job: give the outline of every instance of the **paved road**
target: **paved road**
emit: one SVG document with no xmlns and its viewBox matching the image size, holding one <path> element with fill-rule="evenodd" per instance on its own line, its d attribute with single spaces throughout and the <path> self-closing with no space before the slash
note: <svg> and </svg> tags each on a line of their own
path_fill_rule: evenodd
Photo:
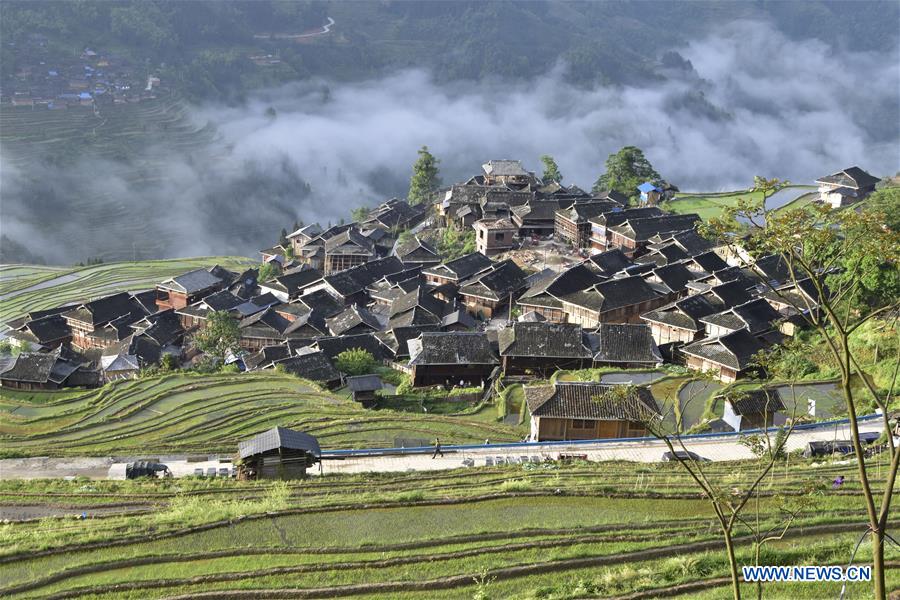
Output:
<svg viewBox="0 0 900 600">
<path fill-rule="evenodd" d="M 488 457 L 495 461 L 497 457 L 519 461 L 523 457 L 543 459 L 557 459 L 562 455 L 582 455 L 593 461 L 622 460 L 653 463 L 658 461 L 667 449 L 662 441 L 607 442 L 553 445 L 525 444 L 512 447 L 465 449 L 446 448 L 443 456 L 432 459 L 430 451 L 422 454 L 354 456 L 339 460 L 327 459 L 320 466 L 324 473 L 398 472 L 464 468 L 463 460 L 471 459 L 475 466 L 485 466 Z M 79 476 L 95 479 L 124 479 L 124 467 L 129 458 L 91 457 L 54 458 L 35 457 L 0 460 L 0 479 L 62 478 Z M 733 436 L 686 440 L 687 449 L 713 461 L 735 460 L 752 458 L 752 453 Z M 789 451 L 803 448 L 810 441 L 848 439 L 850 434 L 849 425 L 844 424 L 794 432 L 787 444 Z M 184 456 L 171 457 L 158 457 L 178 476 L 191 475 L 196 468 L 212 468 L 231 467 L 230 462 L 220 464 L 217 460 L 187 463 Z M 882 426 L 880 419 L 871 419 L 860 424 L 860 432 L 881 432 Z M 313 468 L 310 473 L 318 474 L 319 469 Z"/>
</svg>

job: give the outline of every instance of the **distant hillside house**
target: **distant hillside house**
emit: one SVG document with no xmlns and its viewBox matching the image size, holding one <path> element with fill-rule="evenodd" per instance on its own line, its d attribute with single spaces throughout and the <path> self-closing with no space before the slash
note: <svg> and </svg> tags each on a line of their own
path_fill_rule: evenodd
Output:
<svg viewBox="0 0 900 600">
<path fill-rule="evenodd" d="M 487 256 L 493 256 L 511 250 L 513 246 L 513 238 L 519 229 L 509 219 L 499 219 L 493 220 L 483 219 L 474 223 L 474 227 L 476 234 L 476 247 L 477 251 Z"/>
<path fill-rule="evenodd" d="M 405 266 L 420 266 L 424 268 L 434 266 L 441 262 L 441 257 L 437 250 L 430 244 L 418 236 L 414 235 L 405 241 L 396 243 L 394 250 L 394 255 L 402 261 Z"/>
<path fill-rule="evenodd" d="M 820 201 L 836 208 L 859 201 L 874 191 L 879 179 L 871 175 L 858 167 L 854 166 L 817 180 Z"/>
<path fill-rule="evenodd" d="M 524 185 L 536 181 L 534 175 L 523 168 L 520 161 L 516 160 L 491 160 L 482 165 L 484 176 L 484 183 L 487 185 Z"/>
<path fill-rule="evenodd" d="M 376 258 L 374 242 L 360 233 L 357 229 L 351 228 L 325 241 L 325 252 L 324 273 L 327 275 L 343 271 L 366 263 Z"/>
<path fill-rule="evenodd" d="M 531 416 L 531 441 L 559 441 L 570 440 L 641 437 L 647 435 L 646 421 L 659 415 L 659 408 L 649 389 L 645 387 L 629 387 L 591 382 L 558 382 L 554 385 L 525 387 L 526 403 Z"/>
<path fill-rule="evenodd" d="M 647 204 L 654 205 L 658 203 L 661 198 L 663 190 L 659 187 L 651 182 L 645 182 L 640 185 L 637 188 L 640 193 L 640 200 L 642 204 Z"/>
</svg>

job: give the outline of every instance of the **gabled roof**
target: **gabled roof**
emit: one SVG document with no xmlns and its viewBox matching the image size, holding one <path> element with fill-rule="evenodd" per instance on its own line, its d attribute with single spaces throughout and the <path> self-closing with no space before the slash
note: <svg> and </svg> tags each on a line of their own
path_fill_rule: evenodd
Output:
<svg viewBox="0 0 900 600">
<path fill-rule="evenodd" d="M 693 256 L 685 262 L 694 264 L 702 270 L 710 273 L 715 272 L 728 267 L 728 264 L 718 255 L 712 251 L 709 251 Z"/>
<path fill-rule="evenodd" d="M 165 346 L 175 343 L 185 333 L 178 315 L 172 310 L 168 310 L 149 316 L 145 320 L 151 324 L 140 333 L 153 340 L 161 346 Z"/>
<path fill-rule="evenodd" d="M 61 356 L 61 350 L 58 348 L 52 352 L 46 353 L 21 353 L 15 357 L 15 362 L 0 374 L 0 379 L 28 383 L 44 383 L 51 382 L 58 385 L 62 384 L 72 373 L 79 369 L 81 365 L 67 360 Z"/>
<path fill-rule="evenodd" d="M 198 293 L 213 288 L 222 284 L 223 280 L 205 269 L 199 268 L 188 272 L 170 279 L 163 281 L 158 287 L 162 289 L 171 290 L 184 293 L 189 295 Z"/>
<path fill-rule="evenodd" d="M 394 317 L 412 310 L 417 307 L 421 308 L 435 316 L 439 321 L 446 311 L 446 303 L 434 297 L 425 286 L 420 286 L 396 298 L 391 304 L 390 317 Z"/>
<path fill-rule="evenodd" d="M 657 322 L 678 328 L 687 329 L 695 332 L 702 330 L 703 326 L 699 320 L 718 311 L 716 307 L 712 305 L 704 295 L 692 295 L 660 308 L 644 314 L 640 317 L 647 321 Z"/>
<path fill-rule="evenodd" d="M 709 323 L 734 330 L 745 328 L 752 334 L 759 334 L 772 328 L 772 323 L 780 318 L 780 314 L 763 298 L 754 298 L 754 299 L 725 311 L 709 315 L 700 319 L 703 323 Z"/>
<path fill-rule="evenodd" d="M 392 273 L 396 273 L 404 270 L 404 266 L 398 258 L 391 256 L 366 263 L 341 272 L 325 276 L 324 280 L 335 292 L 345 297 L 364 291 L 366 287 L 385 276 Z"/>
<path fill-rule="evenodd" d="M 500 330 L 498 334 L 499 349 L 501 356 L 547 357 L 548 359 L 563 358 L 589 358 L 591 354 L 590 350 L 584 345 L 581 326 L 574 324 L 562 324 L 543 322 L 516 322 L 511 326 Z"/>
<path fill-rule="evenodd" d="M 280 291 L 292 296 L 298 292 L 323 278 L 322 272 L 312 268 L 306 268 L 276 277 L 271 281 L 262 283 L 261 286 L 266 287 Z"/>
<path fill-rule="evenodd" d="M 132 298 L 128 292 L 121 292 L 83 304 L 63 314 L 64 317 L 92 324 L 96 328 L 115 320 L 127 316 L 133 320 L 137 320 L 147 314 L 140 304 Z"/>
<path fill-rule="evenodd" d="M 459 280 L 466 279 L 493 266 L 493 261 L 483 254 L 474 252 L 436 266 L 431 267 L 422 271 L 425 274 L 430 274 L 454 280 Z"/>
<path fill-rule="evenodd" d="M 317 290 L 302 295 L 295 300 L 295 303 L 300 303 L 307 307 L 312 311 L 322 315 L 323 318 L 332 316 L 342 311 L 344 307 L 343 303 L 325 290 Z"/>
<path fill-rule="evenodd" d="M 752 270 L 754 273 L 761 274 L 767 281 L 776 285 L 789 281 L 791 278 L 791 270 L 789 266 L 782 255 L 767 255 L 758 259 L 753 263 Z"/>
<path fill-rule="evenodd" d="M 458 308 L 445 315 L 442 319 L 441 323 L 441 327 L 450 327 L 455 325 L 459 325 L 469 329 L 474 329 L 477 325 L 476 320 L 468 312 L 461 308 Z"/>
<path fill-rule="evenodd" d="M 546 294 L 558 298 L 565 295 L 586 289 L 602 281 L 601 277 L 581 263 L 560 273 L 552 272 L 547 276 L 533 283 L 523 294 L 520 301 Z"/>
<path fill-rule="evenodd" d="M 270 345 L 264 347 L 257 352 L 245 356 L 244 361 L 245 367 L 249 370 L 264 368 L 271 366 L 277 361 L 285 359 L 290 356 L 290 350 L 287 345 Z"/>
<path fill-rule="evenodd" d="M 667 289 L 672 292 L 680 292 L 685 289 L 687 283 L 694 279 L 694 275 L 683 265 L 679 263 L 675 263 L 656 268 L 652 272 L 653 276 L 660 280 L 662 284 Z"/>
<path fill-rule="evenodd" d="M 879 182 L 879 179 L 871 175 L 857 166 L 853 166 L 833 174 L 818 179 L 815 183 L 821 183 L 835 185 L 856 190 L 873 186 Z"/>
<path fill-rule="evenodd" d="M 646 254 L 636 259 L 636 262 L 642 264 L 651 263 L 660 266 L 664 266 L 688 258 L 688 254 L 681 248 L 675 244 L 667 244 L 652 249 Z"/>
<path fill-rule="evenodd" d="M 492 350 L 487 335 L 480 332 L 425 332 L 417 339 L 412 339 L 408 342 L 411 358 L 409 365 L 437 365 L 498 364 L 499 360 Z"/>
<path fill-rule="evenodd" d="M 585 223 L 590 219 L 603 213 L 611 211 L 621 207 L 619 203 L 612 200 L 592 200 L 590 201 L 578 201 L 571 206 L 556 212 L 556 215 L 575 223 Z"/>
<path fill-rule="evenodd" d="M 22 326 L 19 330 L 26 330 L 31 333 L 37 343 L 44 345 L 59 341 L 72 335 L 71 331 L 65 319 L 60 315 L 56 314 L 43 317 L 29 321 Z"/>
<path fill-rule="evenodd" d="M 616 248 L 591 256 L 589 260 L 592 263 L 605 275 L 610 276 L 634 265 L 634 262 L 625 255 L 620 249 Z"/>
<path fill-rule="evenodd" d="M 759 388 L 759 389 L 735 391 L 727 396 L 721 395 L 717 396 L 716 400 L 723 400 L 731 404 L 734 413 L 738 415 L 763 414 L 772 414 L 776 412 L 785 410 L 785 406 L 777 388 Z"/>
<path fill-rule="evenodd" d="M 528 172 L 523 168 L 520 161 L 516 160 L 506 160 L 490 160 L 481 166 L 485 175 L 504 176 L 527 176 Z"/>
<path fill-rule="evenodd" d="M 592 359 L 596 362 L 613 363 L 637 363 L 658 364 L 662 363 L 663 359 L 654 340 L 650 327 L 643 324 L 608 324 L 602 323 L 595 332 L 586 335 L 594 354 Z"/>
<path fill-rule="evenodd" d="M 326 354 L 330 359 L 334 359 L 340 353 L 347 350 L 358 348 L 368 351 L 378 360 L 393 358 L 393 351 L 374 335 L 370 333 L 360 334 L 317 338 L 313 345 Z"/>
<path fill-rule="evenodd" d="M 729 308 L 750 301 L 752 296 L 745 285 L 740 281 L 735 280 L 713 286 L 702 294 L 713 303 L 718 303 L 724 308 Z"/>
<path fill-rule="evenodd" d="M 603 213 L 590 219 L 590 222 L 603 226 L 610 227 L 618 225 L 625 222 L 626 220 L 633 219 L 664 216 L 666 213 L 656 206 L 650 206 L 648 207 L 641 207 L 629 208 L 619 211 L 612 211 Z"/>
<path fill-rule="evenodd" d="M 378 375 L 361 375 L 355 376 L 347 377 L 346 381 L 347 385 L 351 392 L 377 391 L 383 388 L 383 385 L 381 379 Z"/>
<path fill-rule="evenodd" d="M 439 330 L 437 325 L 424 325 L 422 326 L 402 326 L 394 327 L 387 332 L 376 334 L 382 342 L 389 346 L 398 359 L 404 357 L 409 357 L 409 352 L 408 341 L 417 338 L 425 331 L 434 332 Z"/>
<path fill-rule="evenodd" d="M 318 441 L 311 435 L 279 426 L 255 436 L 247 440 L 239 442 L 238 449 L 239 454 L 242 459 L 255 455 L 282 448 L 294 450 L 303 450 L 316 457 L 321 456 L 321 450 Z"/>
<path fill-rule="evenodd" d="M 395 249 L 394 254 L 402 260 L 414 253 L 433 256 L 435 259 L 439 259 L 439 254 L 433 246 L 418 236 L 414 235 L 402 242 L 398 242 Z"/>
<path fill-rule="evenodd" d="M 496 301 L 500 301 L 517 292 L 525 286 L 526 275 L 514 261 L 507 259 L 495 265 L 493 269 L 485 273 L 478 275 L 473 279 L 462 284 L 459 291 L 460 295 L 484 298 Z"/>
<path fill-rule="evenodd" d="M 661 216 L 644 218 L 630 218 L 623 223 L 612 227 L 613 230 L 629 239 L 639 242 L 646 241 L 652 237 L 659 234 L 693 229 L 695 223 L 700 220 L 699 214 L 691 213 L 689 214 L 666 214 Z"/>
<path fill-rule="evenodd" d="M 360 233 L 356 228 L 351 228 L 326 240 L 325 245 L 325 249 L 326 255 L 331 254 L 370 254 L 374 252 L 374 242 Z"/>
<path fill-rule="evenodd" d="M 326 383 L 338 382 L 341 378 L 341 374 L 333 365 L 329 359 L 322 351 L 305 353 L 282 360 L 276 362 L 276 367 L 281 366 L 287 372 L 299 377 L 313 381 Z"/>
<path fill-rule="evenodd" d="M 658 298 L 659 294 L 654 290 L 638 275 L 605 281 L 600 283 L 587 290 L 570 294 L 562 298 L 564 302 L 587 308 L 597 312 L 604 312 L 641 303 Z"/>
<path fill-rule="evenodd" d="M 332 335 L 339 336 L 359 326 L 363 326 L 373 331 L 377 331 L 381 329 L 381 325 L 376 317 L 368 310 L 359 306 L 353 305 L 337 315 L 326 320 L 328 328 Z"/>
<path fill-rule="evenodd" d="M 103 371 L 111 372 L 122 371 L 134 371 L 140 369 L 139 358 L 135 355 L 124 353 L 120 354 L 101 356 L 100 365 Z"/>
<path fill-rule="evenodd" d="M 204 297 L 201 301 L 196 304 L 201 305 L 205 305 L 209 310 L 218 311 L 228 311 L 243 303 L 245 301 L 227 290 L 223 290 Z"/>
<path fill-rule="evenodd" d="M 682 348 L 683 353 L 700 357 L 712 362 L 737 370 L 746 369 L 751 363 L 755 354 L 764 349 L 763 345 L 744 328 L 720 337 L 703 340 L 687 345 Z"/>
<path fill-rule="evenodd" d="M 292 239 L 295 237 L 302 237 L 306 239 L 311 239 L 321 234 L 323 231 L 321 227 L 317 222 L 312 224 L 301 227 L 287 236 L 288 239 Z"/>
<path fill-rule="evenodd" d="M 591 382 L 558 382 L 554 385 L 542 386 L 528 386 L 524 388 L 527 407 L 533 416 L 541 417 L 643 422 L 659 414 L 659 408 L 649 389 L 645 387 L 628 387 Z"/>
<path fill-rule="evenodd" d="M 691 229 L 689 230 L 672 233 L 658 234 L 650 239 L 651 246 L 674 244 L 684 250 L 688 255 L 693 256 L 709 251 L 713 248 L 713 243 L 701 236 L 696 230 Z"/>
</svg>

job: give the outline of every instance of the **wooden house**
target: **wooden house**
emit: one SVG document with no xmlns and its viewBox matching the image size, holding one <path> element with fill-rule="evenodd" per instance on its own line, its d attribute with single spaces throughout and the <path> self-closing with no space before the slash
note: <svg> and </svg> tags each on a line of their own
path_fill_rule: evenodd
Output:
<svg viewBox="0 0 900 600">
<path fill-rule="evenodd" d="M 718 308 L 713 305 L 704 295 L 692 295 L 641 315 L 641 319 L 649 324 L 652 336 L 659 346 L 676 343 L 683 344 L 691 343 L 705 337 L 705 325 L 700 319 L 718 312 Z"/>
<path fill-rule="evenodd" d="M 82 304 L 61 314 L 72 334 L 71 344 L 77 348 L 83 350 L 108 347 L 130 335 L 132 331 L 130 325 L 147 315 L 143 307 L 128 292 L 121 292 Z"/>
<path fill-rule="evenodd" d="M 295 256 L 299 256 L 302 247 L 320 235 L 323 231 L 321 227 L 317 222 L 312 224 L 301 227 L 287 236 Z"/>
<path fill-rule="evenodd" d="M 301 268 L 289 271 L 270 280 L 259 284 L 260 293 L 270 293 L 283 302 L 288 302 L 297 298 L 302 294 L 304 290 L 316 284 L 322 280 L 324 276 L 322 272 L 316 269 L 305 266 Z"/>
<path fill-rule="evenodd" d="M 347 377 L 346 382 L 354 401 L 358 402 L 365 408 L 369 408 L 375 406 L 377 402 L 377 397 L 376 392 L 384 388 L 380 377 L 376 375 L 360 375 L 358 376 Z"/>
<path fill-rule="evenodd" d="M 441 262 L 441 257 L 437 250 L 430 244 L 416 235 L 412 235 L 405 241 L 396 243 L 394 250 L 394 255 L 402 261 L 405 266 L 418 266 L 424 268 L 435 266 Z"/>
<path fill-rule="evenodd" d="M 612 249 L 613 245 L 610 241 L 612 227 L 620 225 L 630 219 L 658 217 L 666 214 L 656 206 L 650 207 L 629 208 L 619 211 L 605 212 L 589 219 L 591 225 L 590 236 L 590 246 L 593 251 L 602 252 Z"/>
<path fill-rule="evenodd" d="M 704 339 L 685 346 L 680 350 L 686 358 L 686 365 L 690 368 L 704 372 L 712 372 L 716 378 L 725 383 L 731 383 L 751 370 L 756 368 L 754 364 L 754 356 L 765 348 L 760 341 L 745 329 L 739 329 L 731 333 L 716 338 Z"/>
<path fill-rule="evenodd" d="M 7 388 L 23 390 L 38 390 L 59 389 L 72 386 L 94 386 L 99 384 L 99 376 L 95 373 L 90 377 L 92 373 L 87 369 L 88 363 L 81 360 L 71 353 L 64 353 L 63 349 L 58 348 L 50 352 L 42 353 L 22 352 L 6 363 L 0 373 L 0 385 Z M 84 371 L 80 377 L 76 374 L 80 371 Z"/>
<path fill-rule="evenodd" d="M 448 387 L 456 385 L 463 386 L 475 386 L 482 385 L 489 380 L 493 370 L 499 366 L 499 359 L 492 349 L 486 334 L 471 332 L 423 332 L 419 337 L 408 341 L 410 359 L 409 364 L 413 386 L 444 385 Z"/>
<path fill-rule="evenodd" d="M 453 284 L 458 285 L 463 281 L 491 268 L 495 264 L 487 256 L 478 252 L 474 252 L 436 266 L 423 269 L 422 272 L 429 284 L 437 286 L 445 284 Z"/>
<path fill-rule="evenodd" d="M 560 273 L 552 272 L 545 276 L 534 281 L 515 303 L 524 313 L 533 312 L 541 315 L 548 321 L 558 323 L 565 323 L 568 315 L 563 311 L 562 297 L 585 290 L 601 282 L 603 278 L 582 263 Z"/>
<path fill-rule="evenodd" d="M 604 213 L 621 209 L 621 204 L 611 200 L 600 200 L 598 201 L 580 201 L 567 208 L 556 211 L 555 218 L 554 234 L 556 240 L 570 243 L 577 248 L 590 248 L 591 219 Z"/>
<path fill-rule="evenodd" d="M 311 351 L 307 349 L 302 349 L 296 355 L 274 362 L 275 366 L 283 368 L 286 372 L 301 378 L 319 383 L 329 389 L 334 389 L 340 386 L 342 378 L 341 374 L 334 366 L 331 358 L 321 351 Z"/>
<path fill-rule="evenodd" d="M 531 417 L 530 441 L 559 441 L 570 440 L 641 437 L 647 435 L 646 421 L 659 415 L 659 408 L 649 389 L 645 387 L 628 387 L 591 382 L 557 382 L 553 385 L 525 386 L 525 398 Z"/>
<path fill-rule="evenodd" d="M 267 479 L 278 479 L 287 480 L 305 478 L 307 469 L 321 460 L 321 451 L 318 441 L 311 435 L 282 427 L 276 427 L 239 443 L 238 448 L 238 478 L 242 480 Z"/>
<path fill-rule="evenodd" d="M 667 296 L 659 294 L 639 276 L 631 276 L 603 281 L 583 291 L 574 292 L 561 298 L 568 322 L 579 324 L 586 328 L 595 328 L 601 323 L 639 323 L 641 314 L 667 303 Z"/>
<path fill-rule="evenodd" d="M 518 322 L 499 331 L 498 340 L 502 371 L 507 375 L 522 375 L 532 373 L 538 374 L 542 377 L 548 377 L 559 369 L 580 369 L 590 364 L 592 353 L 585 343 L 581 326 L 577 325 L 543 322 Z"/>
<path fill-rule="evenodd" d="M 745 329 L 754 335 L 760 335 L 776 328 L 778 322 L 782 316 L 763 298 L 754 298 L 754 299 L 721 312 L 714 313 L 700 318 L 706 329 L 706 337 L 718 337 L 741 329 Z"/>
<path fill-rule="evenodd" d="M 164 281 L 157 285 L 157 298 L 156 303 L 159 310 L 174 309 L 180 309 L 200 300 L 206 296 L 220 290 L 229 283 L 206 269 L 201 269 L 194 270 Z"/>
<path fill-rule="evenodd" d="M 324 250 L 324 271 L 326 275 L 340 272 L 366 263 L 376 258 L 374 242 L 360 233 L 356 228 L 350 228 L 345 231 L 332 237 L 325 241 Z"/>
<path fill-rule="evenodd" d="M 520 161 L 516 160 L 491 160 L 482 165 L 484 177 L 484 183 L 487 185 L 502 185 L 514 187 L 521 186 L 536 182 L 534 174 L 527 171 L 523 168 Z"/>
<path fill-rule="evenodd" d="M 526 283 L 526 275 L 511 258 L 496 264 L 490 271 L 484 272 L 469 280 L 462 283 L 459 289 L 459 295 L 467 312 L 474 316 L 484 319 L 491 319 L 504 307 L 509 307 L 514 300 L 525 287 Z"/>
<path fill-rule="evenodd" d="M 601 323 L 596 330 L 585 334 L 585 340 L 592 354 L 592 366 L 597 367 L 611 366 L 621 368 L 655 368 L 663 364 L 663 358 L 653 337 L 649 326 L 644 324 L 619 324 Z"/>
<path fill-rule="evenodd" d="M 691 230 L 700 219 L 699 215 L 693 213 L 689 214 L 666 214 L 654 217 L 638 218 L 630 218 L 618 225 L 612 226 L 607 226 L 607 247 L 619 247 L 626 255 L 631 257 L 639 255 L 648 244 L 650 239 L 660 234 Z"/>
</svg>

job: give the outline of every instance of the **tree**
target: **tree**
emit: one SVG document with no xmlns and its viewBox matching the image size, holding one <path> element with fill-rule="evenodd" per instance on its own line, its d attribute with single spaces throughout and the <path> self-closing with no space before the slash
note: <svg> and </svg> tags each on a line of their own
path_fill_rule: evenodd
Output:
<svg viewBox="0 0 900 600">
<path fill-rule="evenodd" d="M 408 200 L 410 204 L 418 204 L 430 200 L 431 194 L 441 185 L 441 181 L 438 175 L 439 172 L 438 165 L 440 161 L 430 153 L 427 146 L 423 146 L 418 152 L 418 158 L 413 167 L 413 174 L 410 181 L 410 186 L 408 196 Z"/>
<path fill-rule="evenodd" d="M 269 280 L 275 277 L 279 274 L 279 270 L 277 266 L 272 262 L 268 262 L 261 265 L 259 269 L 257 278 L 259 282 L 264 282 Z"/>
<path fill-rule="evenodd" d="M 781 256 L 789 270 L 792 287 L 802 286 L 810 293 L 792 294 L 765 283 L 774 294 L 819 334 L 831 355 L 840 375 L 839 387 L 846 408 L 867 522 L 862 535 L 872 535 L 874 597 L 886 598 L 884 546 L 900 456 L 893 441 L 889 417 L 895 384 L 891 383 L 886 391 L 877 389 L 869 372 L 851 350 L 853 333 L 870 320 L 900 308 L 897 295 L 880 287 L 885 282 L 896 282 L 900 251 L 900 232 L 884 226 L 884 215 L 874 211 L 832 210 L 827 206 L 820 205 L 770 212 L 759 201 L 745 200 L 725 210 L 723 218 L 710 220 L 709 230 L 726 243 L 733 243 L 733 224 L 739 217 L 750 225 L 742 242 L 753 258 L 773 254 Z M 866 454 L 859 436 L 858 410 L 864 398 L 853 386 L 859 381 L 881 411 L 890 465 L 884 477 L 884 488 L 879 492 L 866 461 Z M 900 370 L 900 353 L 893 358 L 893 372 Z"/>
<path fill-rule="evenodd" d="M 445 260 L 452 260 L 471 253 L 475 251 L 476 246 L 475 231 L 471 229 L 462 232 L 452 228 L 444 228 L 441 237 L 438 241 L 438 251 Z"/>
<path fill-rule="evenodd" d="M 290 243 L 288 239 L 288 233 L 286 229 L 282 228 L 280 232 L 279 240 L 279 244 L 283 247 L 287 246 Z"/>
<path fill-rule="evenodd" d="M 648 181 L 657 184 L 661 183 L 661 178 L 644 155 L 641 149 L 633 146 L 626 146 L 614 154 L 609 155 L 605 164 L 606 172 L 599 177 L 595 183 L 592 190 L 595 194 L 606 191 L 618 191 L 633 200 L 640 196 L 636 186 Z"/>
<path fill-rule="evenodd" d="M 348 375 L 361 375 L 371 373 L 377 365 L 375 358 L 370 352 L 360 348 L 354 348 L 341 352 L 336 356 L 335 365 L 338 370 Z"/>
<path fill-rule="evenodd" d="M 900 232 L 900 186 L 894 186 L 881 189 L 874 192 L 866 199 L 864 210 L 882 215 L 883 222 L 887 227 L 896 232 Z"/>
<path fill-rule="evenodd" d="M 368 216 L 370 211 L 368 207 L 364 206 L 361 206 L 356 208 L 351 211 L 351 216 L 354 221 L 358 223 L 365 221 Z"/>
<path fill-rule="evenodd" d="M 201 351 L 217 358 L 224 358 L 229 351 L 234 352 L 239 348 L 240 333 L 238 321 L 226 311 L 213 311 L 208 317 L 206 325 L 195 335 L 194 339 L 197 346 Z"/>
<path fill-rule="evenodd" d="M 557 164 L 552 156 L 548 155 L 542 155 L 540 159 L 544 166 L 544 170 L 542 176 L 543 183 L 555 182 L 560 183 L 564 177 L 559 172 Z"/>
<path fill-rule="evenodd" d="M 169 353 L 164 353 L 160 358 L 160 370 L 167 372 L 177 370 L 180 366 L 178 358 L 174 355 Z"/>
</svg>

